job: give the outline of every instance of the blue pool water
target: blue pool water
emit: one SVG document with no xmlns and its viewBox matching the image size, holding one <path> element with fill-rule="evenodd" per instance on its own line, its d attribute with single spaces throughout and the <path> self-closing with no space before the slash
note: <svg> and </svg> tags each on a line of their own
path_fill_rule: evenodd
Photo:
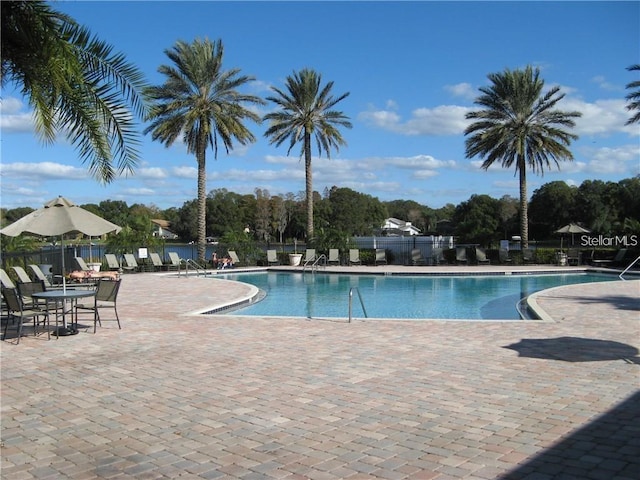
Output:
<svg viewBox="0 0 640 480">
<path fill-rule="evenodd" d="M 508 275 L 504 276 L 453 276 L 353 275 L 309 273 L 271 272 L 258 272 L 239 274 L 225 274 L 223 278 L 253 284 L 266 293 L 266 297 L 253 305 L 233 311 L 238 315 L 263 316 L 283 316 L 331 318 L 348 318 L 349 290 L 355 286 L 360 293 L 369 318 L 409 319 L 496 319 L 509 320 L 521 318 L 515 306 L 521 299 L 537 291 L 563 285 L 618 280 L 615 276 L 587 274 Z M 357 293 L 353 292 L 352 314 L 354 318 L 365 318 Z"/>
</svg>

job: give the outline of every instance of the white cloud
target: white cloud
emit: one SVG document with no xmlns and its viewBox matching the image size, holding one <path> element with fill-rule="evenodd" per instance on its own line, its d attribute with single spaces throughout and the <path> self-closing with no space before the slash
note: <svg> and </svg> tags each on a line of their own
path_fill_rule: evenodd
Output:
<svg viewBox="0 0 640 480">
<path fill-rule="evenodd" d="M 197 179 L 197 167 L 181 166 L 179 167 L 172 167 L 171 172 L 172 176 L 179 178 L 190 179 Z"/>
<path fill-rule="evenodd" d="M 167 177 L 167 174 L 164 169 L 156 167 L 152 167 L 146 168 L 140 168 L 135 171 L 135 176 L 139 178 L 146 179 L 163 179 Z"/>
<path fill-rule="evenodd" d="M 443 88 L 454 96 L 472 100 L 477 96 L 479 92 L 469 83 L 463 82 L 465 83 L 461 83 L 453 85 L 447 85 Z"/>
<path fill-rule="evenodd" d="M 33 120 L 31 112 L 22 112 L 23 104 L 19 99 L 12 97 L 0 99 L 0 128 L 6 132 L 26 132 L 33 133 Z"/>
<path fill-rule="evenodd" d="M 624 91 L 624 88 L 618 85 L 608 82 L 604 76 L 600 75 L 592 78 L 591 81 L 596 84 L 602 89 L 608 91 L 613 91 L 620 92 Z"/>
<path fill-rule="evenodd" d="M 369 111 L 358 113 L 358 119 L 371 126 L 405 135 L 455 135 L 462 134 L 469 123 L 465 118 L 465 114 L 471 109 L 465 107 L 453 105 L 443 105 L 432 108 L 419 108 L 414 110 L 410 119 L 404 121 L 397 113 L 387 110 Z"/>
<path fill-rule="evenodd" d="M 140 187 L 138 188 L 131 188 L 123 189 L 122 194 L 126 195 L 143 196 L 152 196 L 158 194 L 156 193 L 159 193 L 152 189 Z"/>
<path fill-rule="evenodd" d="M 586 165 L 586 171 L 591 173 L 604 174 L 623 174 L 627 173 L 634 176 L 640 174 L 640 146 L 636 145 L 626 145 L 612 148 L 608 147 L 599 148 L 586 153 L 592 158 Z"/>
<path fill-rule="evenodd" d="M 607 136 L 616 133 L 625 133 L 638 136 L 638 128 L 630 125 L 625 126 L 625 123 L 629 117 L 629 113 L 626 109 L 624 99 L 604 99 L 593 102 L 588 102 L 575 98 L 566 97 L 556 106 L 563 111 L 577 111 L 583 113 L 580 118 L 575 119 L 576 127 L 572 130 L 579 135 L 598 135 Z"/>
<path fill-rule="evenodd" d="M 51 162 L 28 163 L 16 162 L 17 163 L 0 164 L 0 173 L 3 177 L 16 178 L 28 178 L 33 181 L 38 178 L 47 179 L 84 180 L 89 179 L 89 174 L 85 169 L 57 163 Z"/>
</svg>

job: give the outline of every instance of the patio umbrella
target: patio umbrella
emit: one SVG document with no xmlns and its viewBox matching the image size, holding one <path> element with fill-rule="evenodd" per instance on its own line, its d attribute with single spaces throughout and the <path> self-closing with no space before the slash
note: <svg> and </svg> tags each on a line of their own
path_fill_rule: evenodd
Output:
<svg viewBox="0 0 640 480">
<path fill-rule="evenodd" d="M 23 233 L 29 233 L 42 236 L 61 236 L 63 289 L 66 289 L 65 269 L 64 260 L 64 234 L 80 233 L 90 236 L 98 236 L 113 232 L 118 233 L 122 228 L 88 211 L 81 208 L 66 198 L 60 196 L 46 203 L 43 207 L 34 211 L 2 229 L 0 233 L 9 236 L 17 236 Z"/>
<path fill-rule="evenodd" d="M 570 223 L 566 225 L 555 231 L 555 233 L 564 234 L 571 234 L 571 240 L 572 238 L 571 244 L 574 245 L 574 234 L 579 233 L 577 234 L 584 233 L 590 233 L 591 231 L 574 223 Z M 561 251 L 562 249 L 563 241 L 563 237 L 561 237 Z"/>
</svg>

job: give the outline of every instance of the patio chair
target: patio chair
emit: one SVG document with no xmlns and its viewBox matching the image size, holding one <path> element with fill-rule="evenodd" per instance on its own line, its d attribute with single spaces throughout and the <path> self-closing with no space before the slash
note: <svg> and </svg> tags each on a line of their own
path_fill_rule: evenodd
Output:
<svg viewBox="0 0 640 480">
<path fill-rule="evenodd" d="M 98 323 L 102 327 L 102 321 L 106 319 L 100 316 L 100 310 L 113 308 L 115 315 L 115 319 L 109 319 L 116 321 L 120 330 L 121 326 L 117 310 L 117 298 L 121 283 L 120 279 L 116 280 L 101 278 L 98 282 L 95 296 L 87 303 L 79 303 L 75 305 L 76 323 L 78 315 L 82 312 L 87 313 L 93 313 L 94 333 L 96 333 Z"/>
<path fill-rule="evenodd" d="M 386 265 L 387 263 L 386 250 L 384 249 L 376 249 L 375 265 L 384 264 Z"/>
<path fill-rule="evenodd" d="M 467 256 L 466 247 L 456 247 L 456 264 L 468 264 L 468 260 Z"/>
<path fill-rule="evenodd" d="M 119 271 L 121 268 L 121 266 L 115 254 L 105 254 L 104 256 L 108 266 L 109 270 L 115 270 Z"/>
<path fill-rule="evenodd" d="M 329 264 L 339 265 L 340 263 L 340 256 L 339 249 L 329 249 L 329 254 L 327 262 Z"/>
<path fill-rule="evenodd" d="M 478 264 L 490 264 L 490 261 L 486 254 L 486 252 L 483 248 L 477 247 L 475 249 L 476 256 L 476 260 Z"/>
<path fill-rule="evenodd" d="M 271 250 L 267 250 L 267 262 L 269 266 L 272 265 L 279 265 L 279 261 L 277 257 L 277 253 L 276 250 L 270 249 Z"/>
<path fill-rule="evenodd" d="M 307 264 L 315 262 L 316 258 L 316 250 L 314 249 L 306 249 L 304 261 L 305 264 Z"/>
<path fill-rule="evenodd" d="M 125 264 L 121 267 L 126 271 L 134 272 L 138 272 L 140 271 L 140 267 L 138 264 L 134 255 L 125 253 L 123 256 L 124 258 Z"/>
<path fill-rule="evenodd" d="M 606 266 L 610 265 L 614 266 L 622 264 L 627 252 L 627 248 L 620 248 L 614 257 L 610 259 L 594 259 L 594 252 L 592 252 L 591 257 L 590 263 L 594 266 Z"/>
<path fill-rule="evenodd" d="M 22 283 L 30 282 L 33 280 L 31 278 L 24 269 L 20 266 L 12 266 L 11 268 L 13 269 L 18 278 L 19 282 L 24 282 Z"/>
<path fill-rule="evenodd" d="M 349 265 L 361 265 L 360 254 L 360 253 L 359 249 L 350 249 L 349 252 Z"/>
<path fill-rule="evenodd" d="M 579 249 L 575 248 L 571 248 L 567 250 L 567 264 L 570 265 L 574 264 L 577 266 L 581 264 L 581 255 Z"/>
<path fill-rule="evenodd" d="M 36 308 L 27 308 L 23 303 L 20 294 L 16 288 L 3 288 L 2 293 L 8 312 L 8 317 L 5 326 L 3 339 L 6 339 L 9 322 L 9 319 L 17 320 L 17 340 L 16 344 L 19 344 L 22 333 L 23 324 L 25 320 L 32 319 L 34 324 L 34 335 L 38 334 L 39 317 L 44 317 L 43 325 L 47 326 L 47 331 L 48 339 L 50 339 L 50 323 L 48 311 Z"/>
<path fill-rule="evenodd" d="M 411 253 L 411 257 L 412 265 L 426 265 L 426 260 L 419 249 L 412 249 Z"/>
</svg>

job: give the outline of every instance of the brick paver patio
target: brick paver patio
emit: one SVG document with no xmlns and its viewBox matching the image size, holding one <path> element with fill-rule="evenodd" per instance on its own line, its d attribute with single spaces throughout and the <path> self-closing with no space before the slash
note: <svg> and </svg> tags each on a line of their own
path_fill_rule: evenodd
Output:
<svg viewBox="0 0 640 480">
<path fill-rule="evenodd" d="M 91 328 L 74 336 L 47 341 L 46 335 L 24 337 L 18 346 L 11 338 L 1 344 L 1 475 L 3 479 L 167 479 L 171 478 L 286 479 L 577 479 L 628 480 L 640 478 L 640 281 L 572 286 L 545 292 L 535 300 L 553 320 L 508 322 L 422 321 L 341 321 L 189 315 L 251 293 L 246 285 L 215 279 L 175 277 L 159 274 L 125 274 L 118 304 L 123 329 L 108 321 L 94 335 Z"/>
</svg>

